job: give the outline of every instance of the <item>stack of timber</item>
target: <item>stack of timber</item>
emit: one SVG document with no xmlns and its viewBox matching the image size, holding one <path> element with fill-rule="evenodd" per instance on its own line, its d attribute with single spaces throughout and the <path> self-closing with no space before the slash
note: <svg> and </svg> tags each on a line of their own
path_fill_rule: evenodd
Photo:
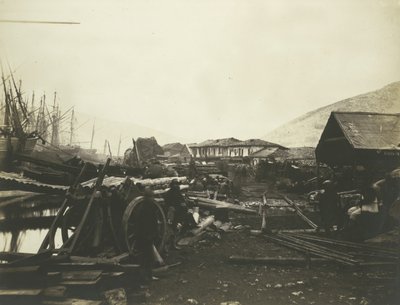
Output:
<svg viewBox="0 0 400 305">
<path fill-rule="evenodd" d="M 20 175 L 14 173 L 0 172 L 0 190 L 15 190 L 51 194 L 64 194 L 70 188 L 68 186 L 45 184 L 29 178 L 23 177 Z M 144 186 L 150 186 L 154 189 L 160 189 L 168 187 L 172 180 L 176 179 L 178 182 L 183 183 L 187 181 L 187 177 L 170 177 L 154 179 L 141 179 L 130 177 L 119 177 L 112 176 L 104 178 L 103 184 L 106 188 L 119 187 L 124 181 L 129 180 L 135 184 L 139 183 Z M 95 178 L 81 183 L 82 189 L 90 190 L 93 186 L 97 178 Z"/>
<path fill-rule="evenodd" d="M 37 259 L 38 255 L 21 258 L 17 256 L 7 256 L 2 255 L 2 259 L 6 258 L 12 260 L 9 264 L 4 264 L 0 265 L 0 304 L 45 304 L 49 305 L 72 304 L 98 305 L 105 304 L 105 299 L 116 290 L 123 290 L 125 295 L 127 289 L 136 289 L 140 283 L 137 282 L 139 265 L 123 264 L 116 259 L 93 259 L 73 257 L 67 260 L 52 261 L 52 259 L 45 260 Z M 28 260 L 33 264 L 24 264 Z"/>
<path fill-rule="evenodd" d="M 135 184 L 139 183 L 143 186 L 149 186 L 155 189 L 167 188 L 172 181 L 172 180 L 176 180 L 180 183 L 183 183 L 187 181 L 187 177 L 170 177 L 151 179 L 141 179 L 129 177 L 116 177 L 113 176 L 109 177 L 105 177 L 103 181 L 103 186 L 108 187 L 106 188 L 116 187 L 120 185 L 127 179 L 128 179 Z M 91 188 L 94 183 L 96 182 L 97 178 L 95 178 L 82 183 L 81 184 L 83 188 Z"/>
<path fill-rule="evenodd" d="M 398 254 L 396 250 L 367 245 L 362 243 L 358 243 L 338 240 L 317 236 L 299 233 L 279 233 L 275 234 L 269 234 L 263 235 L 267 240 L 299 252 L 310 258 L 311 256 L 321 258 L 341 264 L 350 266 L 396 265 L 399 258 Z"/>
</svg>

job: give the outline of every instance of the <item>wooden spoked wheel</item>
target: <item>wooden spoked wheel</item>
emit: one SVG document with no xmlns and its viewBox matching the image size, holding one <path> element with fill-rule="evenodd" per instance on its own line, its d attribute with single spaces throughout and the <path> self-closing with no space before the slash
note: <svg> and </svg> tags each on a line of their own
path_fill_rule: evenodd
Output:
<svg viewBox="0 0 400 305">
<path fill-rule="evenodd" d="M 94 238 L 94 233 L 97 228 L 101 226 L 104 218 L 103 213 L 104 212 L 100 209 L 89 211 L 89 216 L 84 226 L 78 239 L 78 243 L 77 248 L 79 249 L 91 246 Z M 64 245 L 68 245 L 71 241 L 71 238 L 82 220 L 82 216 L 83 212 L 81 208 L 76 206 L 74 206 L 67 209 L 62 218 L 61 227 L 61 234 L 62 240 Z"/>
<path fill-rule="evenodd" d="M 135 242 L 137 238 L 137 229 L 135 225 L 135 220 L 142 216 L 140 210 L 140 206 L 143 204 L 149 204 L 145 200 L 143 196 L 140 196 L 131 201 L 125 210 L 122 221 L 122 225 L 125 242 L 125 244 L 130 254 L 135 254 Z M 154 244 L 157 250 L 161 253 L 165 247 L 167 236 L 167 223 L 166 218 L 164 212 L 162 208 L 157 202 L 153 200 L 152 204 L 156 205 L 157 229 L 157 236 Z"/>
<path fill-rule="evenodd" d="M 71 237 L 79 224 L 80 219 L 78 213 L 75 213 L 74 208 L 68 208 L 64 214 L 62 220 L 61 232 L 62 238 L 63 243 L 66 243 Z"/>
</svg>

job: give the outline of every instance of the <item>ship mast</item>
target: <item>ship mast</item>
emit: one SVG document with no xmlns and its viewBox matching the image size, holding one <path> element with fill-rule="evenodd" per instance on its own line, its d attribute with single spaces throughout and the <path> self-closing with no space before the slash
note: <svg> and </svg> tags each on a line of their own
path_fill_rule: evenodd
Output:
<svg viewBox="0 0 400 305">
<path fill-rule="evenodd" d="M 59 143 L 59 113 L 58 106 L 56 103 L 57 92 L 55 92 L 54 95 L 53 107 L 52 120 L 52 127 L 51 144 L 54 145 L 58 145 Z"/>
<path fill-rule="evenodd" d="M 121 142 L 121 134 L 120 134 L 118 147 L 117 156 L 118 158 L 120 156 L 120 152 Z"/>
<path fill-rule="evenodd" d="M 70 130 L 70 134 L 69 145 L 72 146 L 74 133 L 74 108 L 72 108 L 71 119 Z"/>
<path fill-rule="evenodd" d="M 2 73 L 2 80 L 4 92 L 5 100 L 4 125 L 6 128 L 9 127 L 10 123 L 10 112 L 9 103 L 8 98 L 9 100 L 9 95 L 7 91 L 5 78 L 4 77 L 3 70 Z"/>
<path fill-rule="evenodd" d="M 91 150 L 93 147 L 93 143 L 95 131 L 95 119 L 94 121 L 92 131 L 91 137 L 90 148 Z"/>
</svg>

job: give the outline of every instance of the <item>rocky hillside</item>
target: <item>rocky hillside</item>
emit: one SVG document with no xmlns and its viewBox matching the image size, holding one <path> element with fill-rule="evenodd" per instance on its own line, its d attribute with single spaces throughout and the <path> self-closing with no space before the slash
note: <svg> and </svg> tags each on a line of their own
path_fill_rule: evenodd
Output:
<svg viewBox="0 0 400 305">
<path fill-rule="evenodd" d="M 400 113 L 400 81 L 388 85 L 378 90 L 360 95 L 340 101 L 307 113 L 279 127 L 265 135 L 263 138 L 269 141 L 275 142 L 288 147 L 307 146 L 311 146 L 315 147 L 318 143 L 320 136 L 329 116 L 332 111 L 356 111 L 371 112 L 394 113 Z"/>
</svg>

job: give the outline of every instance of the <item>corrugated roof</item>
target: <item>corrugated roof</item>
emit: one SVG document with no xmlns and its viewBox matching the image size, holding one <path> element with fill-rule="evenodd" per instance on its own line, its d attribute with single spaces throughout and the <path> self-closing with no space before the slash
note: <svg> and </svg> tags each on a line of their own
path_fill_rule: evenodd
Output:
<svg viewBox="0 0 400 305">
<path fill-rule="evenodd" d="M 379 113 L 357 112 L 332 112 L 332 114 L 338 123 L 346 138 L 353 147 L 357 149 L 377 149 L 400 150 L 400 114 L 387 114 Z"/>
</svg>

